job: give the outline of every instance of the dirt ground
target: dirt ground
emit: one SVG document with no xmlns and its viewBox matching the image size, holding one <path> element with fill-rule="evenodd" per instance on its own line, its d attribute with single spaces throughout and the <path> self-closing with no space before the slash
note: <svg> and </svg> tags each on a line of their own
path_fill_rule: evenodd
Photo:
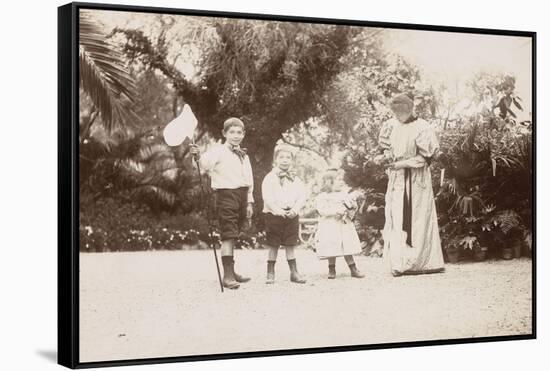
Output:
<svg viewBox="0 0 550 371">
<path fill-rule="evenodd" d="M 310 250 L 297 250 L 298 268 L 309 281 L 303 285 L 290 283 L 284 251 L 280 252 L 276 270 L 276 284 L 265 285 L 266 251 L 259 250 L 236 251 L 236 270 L 252 277 L 252 281 L 235 290 L 220 292 L 212 251 L 182 251 L 80 254 L 80 362 L 301 348 L 520 334 L 531 334 L 531 275 L 532 261 L 528 259 L 446 265 L 446 273 L 393 278 L 380 258 L 356 257 L 357 265 L 368 276 L 363 279 L 351 278 L 343 260 L 337 260 L 337 280 L 326 280 L 326 261 L 319 261 Z"/>
</svg>

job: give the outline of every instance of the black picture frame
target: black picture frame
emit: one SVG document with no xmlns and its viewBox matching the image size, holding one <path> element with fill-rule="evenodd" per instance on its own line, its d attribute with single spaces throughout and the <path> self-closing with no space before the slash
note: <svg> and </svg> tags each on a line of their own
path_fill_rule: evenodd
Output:
<svg viewBox="0 0 550 371">
<path fill-rule="evenodd" d="M 111 361 L 81 362 L 79 356 L 79 237 L 78 231 L 79 215 L 79 194 L 78 129 L 79 111 L 78 14 L 81 9 L 123 11 L 220 17 L 259 20 L 269 20 L 388 28 L 493 35 L 521 36 L 531 38 L 532 42 L 532 98 L 533 136 L 533 169 L 536 169 L 536 121 L 537 116 L 536 103 L 536 32 L 477 28 L 468 28 L 415 24 L 288 16 L 180 9 L 76 2 L 58 7 L 58 363 L 69 368 L 85 368 L 212 360 L 334 352 L 471 343 L 536 339 L 536 309 L 537 305 L 536 290 L 536 245 L 536 175 L 533 170 L 532 188 L 533 206 L 532 224 L 533 228 L 532 271 L 532 333 L 527 335 L 500 336 L 422 341 L 401 342 L 320 348 L 294 349 L 207 355 L 141 359 L 124 359 Z"/>
</svg>

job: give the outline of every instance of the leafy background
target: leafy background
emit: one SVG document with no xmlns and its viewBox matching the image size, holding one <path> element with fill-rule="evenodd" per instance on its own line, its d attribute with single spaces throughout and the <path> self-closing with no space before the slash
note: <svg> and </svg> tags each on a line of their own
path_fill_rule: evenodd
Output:
<svg viewBox="0 0 550 371">
<path fill-rule="evenodd" d="M 496 48 L 488 68 L 482 57 L 467 70 L 458 68 L 444 78 L 437 69 L 442 63 L 433 52 L 428 59 L 413 51 L 421 49 L 410 31 L 327 25 L 146 14 L 116 13 L 95 11 L 81 13 L 80 43 L 80 190 L 81 200 L 80 233 L 82 251 L 128 251 L 154 249 L 204 248 L 208 237 L 207 213 L 211 211 L 210 194 L 201 194 L 198 176 L 189 156 L 187 143 L 177 148 L 168 147 L 162 140 L 162 128 L 188 103 L 200 121 L 196 141 L 205 149 L 221 138 L 220 123 L 229 116 L 241 117 L 248 126 L 244 146 L 250 150 L 255 179 L 256 216 L 238 245 L 243 248 L 261 247 L 263 228 L 260 182 L 271 168 L 273 147 L 279 140 L 297 148 L 296 168 L 314 196 L 318 190 L 318 174 L 330 167 L 343 167 L 348 184 L 361 193 L 362 209 L 356 222 L 367 255 L 380 256 L 386 174 L 373 158 L 379 153 L 376 140 L 381 123 L 390 117 L 386 104 L 395 93 L 410 92 L 415 96 L 417 113 L 436 128 L 441 144 L 441 156 L 431 164 L 444 251 L 459 250 L 463 258 L 470 259 L 475 250 L 486 248 L 493 257 L 501 256 L 503 249 L 520 245 L 528 255 L 531 241 L 532 188 L 532 134 L 529 95 L 525 89 L 525 76 L 498 66 L 517 62 L 519 39 L 503 48 L 502 41 L 487 36 L 483 46 Z M 302 216 L 316 217 L 310 201 Z M 459 62 L 473 63 L 469 55 L 462 55 Z"/>
</svg>

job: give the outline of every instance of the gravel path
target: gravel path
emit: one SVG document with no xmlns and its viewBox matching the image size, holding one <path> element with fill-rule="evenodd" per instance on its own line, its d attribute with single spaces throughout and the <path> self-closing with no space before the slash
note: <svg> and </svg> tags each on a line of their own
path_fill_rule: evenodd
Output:
<svg viewBox="0 0 550 371">
<path fill-rule="evenodd" d="M 288 279 L 288 267 L 282 250 L 276 268 L 276 282 L 273 286 L 264 284 L 266 251 L 258 250 L 237 251 L 237 270 L 253 278 L 237 290 L 219 291 L 212 251 L 171 251 L 155 252 L 80 254 L 80 357 L 82 362 L 236 352 L 409 341 L 521 334 L 531 334 L 531 259 L 446 265 L 446 272 L 441 274 L 392 278 L 387 272 L 381 258 L 356 257 L 357 265 L 368 276 L 361 280 L 351 278 L 343 260 L 337 260 L 337 280 L 326 280 L 326 262 L 317 260 L 312 251 L 297 250 L 298 268 L 309 279 L 306 285 L 291 284 Z"/>
</svg>

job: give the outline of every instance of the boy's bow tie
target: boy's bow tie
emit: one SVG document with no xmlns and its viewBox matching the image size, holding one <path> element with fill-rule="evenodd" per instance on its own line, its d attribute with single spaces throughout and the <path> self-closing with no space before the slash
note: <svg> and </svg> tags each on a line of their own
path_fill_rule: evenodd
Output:
<svg viewBox="0 0 550 371">
<path fill-rule="evenodd" d="M 280 170 L 277 175 L 278 175 L 279 178 L 282 186 L 283 183 L 285 178 L 289 180 L 290 181 L 294 181 L 294 176 L 290 171 L 286 171 Z"/>
<path fill-rule="evenodd" d="M 231 151 L 237 155 L 241 160 L 242 161 L 247 156 L 247 152 L 245 148 L 241 148 L 240 146 L 235 146 L 231 145 L 230 147 Z"/>
</svg>

